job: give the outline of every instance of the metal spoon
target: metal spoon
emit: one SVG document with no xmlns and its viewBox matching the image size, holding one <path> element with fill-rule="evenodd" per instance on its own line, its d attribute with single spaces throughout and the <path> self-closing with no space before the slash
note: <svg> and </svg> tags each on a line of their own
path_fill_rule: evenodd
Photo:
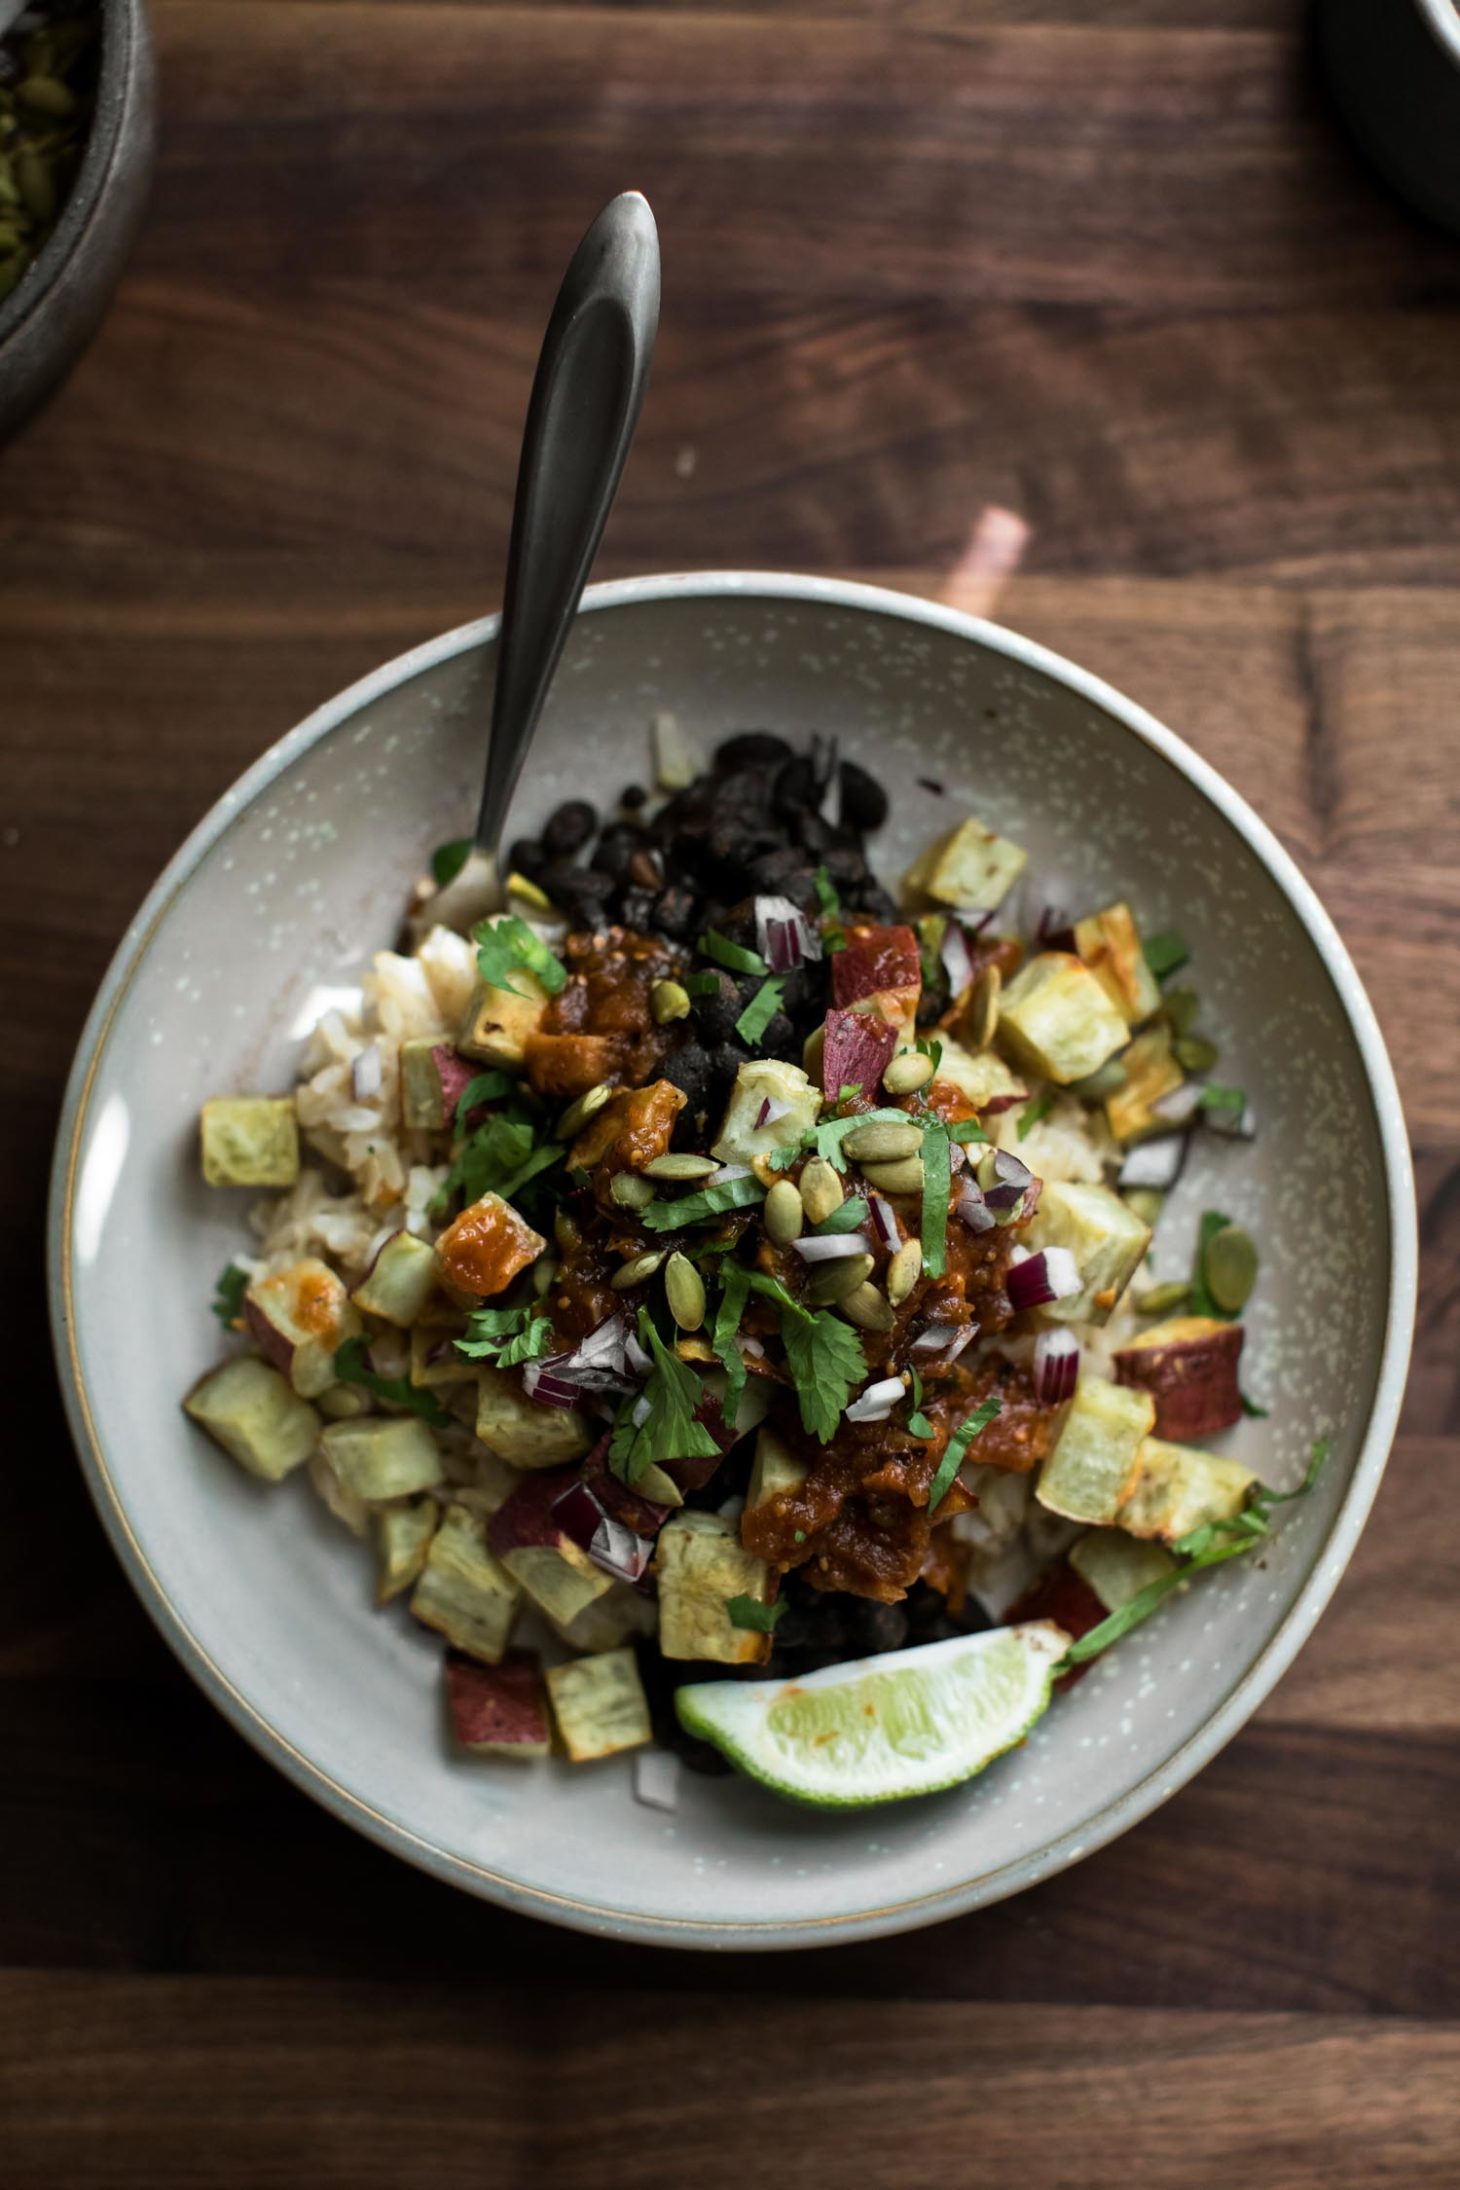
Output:
<svg viewBox="0 0 1460 2190">
<path fill-rule="evenodd" d="M 567 269 L 544 338 L 527 414 L 514 508 L 484 786 L 474 840 L 478 853 L 495 864 L 507 811 L 607 519 L 643 402 L 657 329 L 660 289 L 658 236 L 651 210 L 641 193 L 627 192 L 613 199 L 590 226 Z"/>
</svg>

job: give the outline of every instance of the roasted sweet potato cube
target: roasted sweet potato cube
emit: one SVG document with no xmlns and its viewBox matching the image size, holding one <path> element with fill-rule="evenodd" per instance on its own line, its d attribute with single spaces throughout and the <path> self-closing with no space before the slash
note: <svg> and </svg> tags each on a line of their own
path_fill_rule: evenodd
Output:
<svg viewBox="0 0 1460 2190">
<path fill-rule="evenodd" d="M 447 1281 L 460 1292 L 485 1298 L 501 1292 L 545 1250 L 546 1243 L 502 1197 L 490 1192 L 461 1212 L 436 1243 L 437 1260 Z"/>
<path fill-rule="evenodd" d="M 528 1037 L 525 1049 L 525 1073 L 532 1087 L 548 1099 L 571 1100 L 605 1081 L 612 1081 L 622 1076 L 626 1058 L 626 1045 L 622 1036 L 606 1034 L 538 1032 Z"/>
<path fill-rule="evenodd" d="M 1160 1007 L 1161 991 L 1146 962 L 1138 928 L 1127 904 L 1119 902 L 1076 923 L 1073 933 L 1076 952 L 1091 969 L 1130 1026 L 1139 1025 Z"/>
<path fill-rule="evenodd" d="M 1117 1383 L 1148 1391 L 1156 1405 L 1155 1432 L 1160 1438 L 1183 1442 L 1216 1434 L 1239 1421 L 1242 1410 L 1237 1373 L 1245 1336 L 1240 1323 L 1198 1316 L 1177 1317 L 1153 1326 L 1113 1356 Z"/>
<path fill-rule="evenodd" d="M 514 1757 L 526 1760 L 548 1755 L 550 1747 L 550 1729 L 538 1663 L 530 1652 L 516 1650 L 508 1652 L 499 1664 L 489 1667 L 461 1654 L 448 1653 L 445 1663 L 448 1709 L 453 1737 L 461 1748 L 473 1754 Z"/>
<path fill-rule="evenodd" d="M 823 1090 L 835 1103 L 843 1086 L 858 1086 L 867 1097 L 876 1098 L 883 1075 L 896 1047 L 899 1031 L 879 1013 L 861 1009 L 833 1007 L 827 1014 L 819 1075 Z"/>
<path fill-rule="evenodd" d="M 669 1152 L 677 1118 L 686 1101 L 686 1095 L 671 1081 L 660 1079 L 642 1088 L 618 1092 L 592 1117 L 573 1143 L 568 1156 L 569 1166 L 593 1170 L 606 1165 L 611 1171 L 642 1170 L 648 1163 Z"/>
<path fill-rule="evenodd" d="M 917 938 L 911 927 L 855 923 L 846 928 L 846 946 L 831 955 L 833 1001 L 838 1007 L 877 1011 L 887 1023 L 911 1035 L 921 992 L 921 961 Z"/>
</svg>

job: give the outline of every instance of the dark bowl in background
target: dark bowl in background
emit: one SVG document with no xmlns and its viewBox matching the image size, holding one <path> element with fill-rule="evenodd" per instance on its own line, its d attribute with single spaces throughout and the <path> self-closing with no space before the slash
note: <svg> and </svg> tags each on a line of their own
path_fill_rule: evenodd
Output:
<svg viewBox="0 0 1460 2190">
<path fill-rule="evenodd" d="M 11 430 L 63 379 L 95 331 L 111 299 L 142 216 L 154 149 L 155 82 L 145 0 L 103 0 L 100 59 L 94 116 L 75 184 L 55 229 L 24 278 L 0 307 L 0 437 Z"/>
<path fill-rule="evenodd" d="M 1336 103 L 1354 139 L 1376 169 L 1419 210 L 1455 232 L 1460 232 L 1460 12 L 1452 0 L 1317 0 L 1315 28 L 1319 56 Z"/>
</svg>

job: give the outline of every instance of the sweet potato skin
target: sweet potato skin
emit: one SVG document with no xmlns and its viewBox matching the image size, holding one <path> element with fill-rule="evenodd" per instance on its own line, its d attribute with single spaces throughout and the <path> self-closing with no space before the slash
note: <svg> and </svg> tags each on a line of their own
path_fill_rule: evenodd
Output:
<svg viewBox="0 0 1460 2190">
<path fill-rule="evenodd" d="M 1114 1356 L 1116 1382 L 1147 1391 L 1156 1404 L 1155 1435 L 1172 1442 L 1191 1443 L 1230 1427 L 1240 1419 L 1242 1411 L 1238 1374 L 1244 1339 L 1242 1324 L 1203 1317 L 1181 1317 L 1156 1326 Z"/>
</svg>

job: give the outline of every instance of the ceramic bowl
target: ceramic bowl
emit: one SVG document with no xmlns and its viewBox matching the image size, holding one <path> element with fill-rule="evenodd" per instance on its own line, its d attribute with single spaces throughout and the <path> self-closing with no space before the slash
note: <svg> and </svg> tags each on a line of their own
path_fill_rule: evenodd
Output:
<svg viewBox="0 0 1460 2190">
<path fill-rule="evenodd" d="M 1290 1508 L 1263 1563 L 1231 1563 L 1170 1604 L 1052 1709 L 1026 1746 L 959 1791 L 838 1819 L 795 1810 L 748 1782 L 684 1775 L 677 1812 L 637 1804 L 629 1764 L 519 1768 L 453 1758 L 443 1728 L 439 1643 L 404 1614 L 372 1611 L 367 1560 L 300 1481 L 269 1491 L 241 1474 L 183 1418 L 178 1397 L 219 1351 L 208 1299 L 244 1225 L 244 1197 L 208 1192 L 198 1179 L 195 1115 L 212 1092 L 290 1087 L 299 1041 L 330 997 L 397 929 L 403 897 L 436 842 L 461 834 L 474 810 L 496 625 L 473 625 L 407 654 L 326 705 L 268 752 L 194 832 L 157 884 L 123 943 L 86 1027 L 64 1109 L 50 1236 L 55 1330 L 77 1443 L 102 1516 L 137 1590 L 184 1663 L 234 1724 L 301 1787 L 388 1848 L 477 1894 L 575 1926 L 645 1940 L 720 1947 L 837 1941 L 922 1924 L 1021 1890 L 1112 1838 L 1173 1793 L 1238 1729 L 1296 1654 L 1340 1576 L 1371 1504 L 1395 1425 L 1413 1316 L 1415 1221 L 1401 1106 L 1376 1023 L 1343 945 L 1290 859 L 1237 795 L 1175 736 L 1109 687 L 1011 633 L 909 597 L 821 579 L 695 574 L 593 588 L 575 627 L 513 818 L 529 829 L 568 791 L 608 802 L 644 772 L 646 720 L 666 706 L 705 748 L 738 726 L 835 734 L 895 791 L 879 864 L 893 875 L 939 826 L 970 808 L 1021 843 L 1071 903 L 1129 897 L 1144 922 L 1185 932 L 1224 1074 L 1249 1089 L 1261 1134 L 1246 1148 L 1205 1135 L 1162 1223 L 1160 1276 L 1185 1266 L 1198 1211 L 1215 1204 L 1257 1233 L 1264 1269 L 1248 1315 L 1247 1386 L 1272 1412 L 1231 1432 L 1230 1447 L 1280 1486 L 1298 1480 L 1314 1435 L 1332 1430 L 1333 1458 L 1315 1494 Z"/>
</svg>

